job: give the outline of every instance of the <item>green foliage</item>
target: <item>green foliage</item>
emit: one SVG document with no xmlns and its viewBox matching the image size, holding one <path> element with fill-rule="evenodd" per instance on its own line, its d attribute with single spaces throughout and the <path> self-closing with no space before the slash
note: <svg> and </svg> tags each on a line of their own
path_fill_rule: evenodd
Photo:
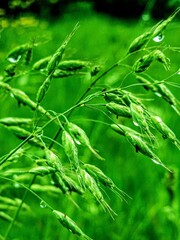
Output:
<svg viewBox="0 0 180 240">
<path fill-rule="evenodd" d="M 167 119 L 163 116 L 161 108 L 167 107 L 172 115 L 171 121 L 178 118 L 180 114 L 176 91 L 171 91 L 170 86 L 180 87 L 177 83 L 168 79 L 178 77 L 179 69 L 172 57 L 179 53 L 179 48 L 163 43 L 162 35 L 180 9 L 173 14 L 130 42 L 126 39 L 126 49 L 122 49 L 123 56 L 112 56 L 110 68 L 104 61 L 104 66 L 92 60 L 84 60 L 83 53 L 77 57 L 73 52 L 71 43 L 78 35 L 78 23 L 62 43 L 53 44 L 45 43 L 41 39 L 38 43 L 20 43 L 9 51 L 4 53 L 3 65 L 0 82 L 1 105 L 6 107 L 1 111 L 0 125 L 3 135 L 9 141 L 4 141 L 0 161 L 0 221 L 6 225 L 0 233 L 3 239 L 7 239 L 14 235 L 19 237 L 15 227 L 22 229 L 26 228 L 25 222 L 38 221 L 39 216 L 42 222 L 36 231 L 39 236 L 32 235 L 34 239 L 70 239 L 72 235 L 62 231 L 62 226 L 83 239 L 100 239 L 100 232 L 94 232 L 89 229 L 90 219 L 92 228 L 102 228 L 104 221 L 110 222 L 100 210 L 109 213 L 110 217 L 123 229 L 116 231 L 105 231 L 102 239 L 130 239 L 133 231 L 134 239 L 138 239 L 138 233 L 145 234 L 140 239 L 146 239 L 150 231 L 149 226 L 156 227 L 156 217 L 166 226 L 170 222 L 172 226 L 173 236 L 178 236 L 180 230 L 178 224 L 177 188 L 176 184 L 178 177 L 177 167 L 178 163 L 174 166 L 159 149 L 165 150 L 171 143 L 173 151 L 179 151 L 180 144 L 174 127 L 166 123 Z M 155 175 L 148 184 L 152 189 L 157 183 L 159 191 L 155 197 L 159 203 L 153 209 L 149 208 L 150 204 L 155 201 L 139 178 L 140 170 L 143 177 Z M 139 187 L 141 186 L 149 197 L 146 209 L 139 208 L 140 196 Z M 126 182 L 135 181 L 134 192 L 129 184 L 114 184 L 122 177 Z M 160 211 L 162 206 L 163 194 L 169 196 L 169 200 L 164 208 L 162 217 Z M 152 237 L 162 239 L 160 230 L 153 229 Z M 161 189 L 162 185 L 158 179 L 165 173 L 164 193 Z M 56 222 L 53 217 L 62 225 L 56 233 L 46 229 L 57 228 Z M 118 203 L 112 207 L 110 200 L 115 198 L 113 194 L 118 195 Z M 43 224 L 45 211 L 48 217 L 48 222 L 45 229 Z M 137 200 L 130 200 L 129 192 L 136 194 Z M 132 211 L 128 210 L 129 206 L 124 203 L 129 201 L 133 206 Z M 102 216 L 100 222 L 91 221 L 100 215 Z M 147 217 L 143 216 L 144 212 L 148 207 Z M 90 48 L 91 52 L 95 51 L 94 44 Z M 126 227 L 122 226 L 124 218 L 126 223 Z M 2 34 L 8 34 L 8 28 Z M 138 162 L 133 161 L 138 155 Z M 119 199 L 124 201 L 120 206 Z M 129 211 L 129 219 L 125 216 Z M 123 207 L 126 211 L 121 214 Z M 53 234 L 50 238 L 48 231 Z M 171 150 L 166 153 L 171 155 Z M 119 186 L 124 186 L 122 191 Z M 132 221 L 135 222 L 131 229 Z M 33 216 L 37 211 L 37 217 Z M 50 48 L 44 47 L 45 44 Z"/>
</svg>

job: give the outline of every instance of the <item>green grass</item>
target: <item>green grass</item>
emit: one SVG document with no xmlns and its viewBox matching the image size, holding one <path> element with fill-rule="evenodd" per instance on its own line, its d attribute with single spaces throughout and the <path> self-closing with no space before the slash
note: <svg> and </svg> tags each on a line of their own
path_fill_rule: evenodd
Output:
<svg viewBox="0 0 180 240">
<path fill-rule="evenodd" d="M 180 202 L 179 195 L 179 151 L 167 140 L 162 140 L 160 134 L 157 154 L 164 163 L 175 171 L 174 179 L 170 179 L 171 174 L 134 150 L 127 140 L 115 133 L 104 124 L 95 124 L 90 119 L 95 119 L 102 122 L 106 121 L 106 117 L 99 111 L 90 109 L 78 108 L 71 116 L 70 120 L 83 127 L 89 137 L 92 144 L 106 160 L 102 162 L 94 159 L 88 150 L 80 149 L 80 157 L 86 156 L 89 162 L 98 166 L 116 183 L 118 187 L 133 198 L 127 199 L 127 203 L 121 200 L 111 192 L 107 192 L 107 202 L 118 215 L 114 220 L 88 195 L 81 198 L 73 193 L 72 197 L 81 208 L 80 210 L 72 203 L 71 199 L 60 194 L 58 199 L 53 194 L 50 198 L 46 193 L 39 193 L 49 204 L 70 216 L 86 234 L 94 239 L 131 240 L 145 240 L 156 239 L 163 240 L 180 239 L 179 214 L 179 206 Z M 14 27 L 15 21 L 1 32 L 0 42 L 3 49 L 0 54 L 1 62 L 1 73 L 8 62 L 4 60 L 7 53 L 16 46 L 34 40 L 40 44 L 34 49 L 32 65 L 36 60 L 47 56 L 55 51 L 79 20 L 80 27 L 68 45 L 63 59 L 78 59 L 91 61 L 96 65 L 100 65 L 103 71 L 123 57 L 133 39 L 151 27 L 154 23 L 145 24 L 132 22 L 125 22 L 89 12 L 85 15 L 71 14 L 67 12 L 64 16 L 51 24 L 37 20 L 33 22 L 29 20 L 30 27 L 23 26 L 17 21 Z M 28 192 L 25 202 L 31 207 L 28 213 L 21 211 L 17 219 L 20 225 L 12 228 L 9 239 L 31 239 L 36 240 L 66 239 L 73 240 L 78 238 L 70 232 L 63 228 L 47 208 L 41 209 L 40 201 Z M 88 76 L 84 77 L 78 76 L 59 79 L 54 79 L 48 92 L 48 97 L 43 101 L 42 105 L 57 112 L 62 112 L 74 105 L 74 104 L 84 92 L 92 81 Z M 178 129 L 179 118 L 170 107 L 159 98 L 149 94 L 145 102 L 153 113 L 159 114 L 165 122 L 176 134 L 180 139 L 180 133 Z M 12 86 L 24 90 L 34 101 L 37 90 L 43 81 L 43 77 L 35 74 L 30 78 L 24 76 L 12 82 Z M 26 108 L 18 108 L 16 103 L 10 97 L 6 97 L 1 93 L 1 106 L 0 117 L 12 116 L 29 117 L 33 114 Z M 98 83 L 97 87 L 104 86 L 110 84 L 115 88 L 124 78 L 123 87 L 133 84 L 132 75 L 126 77 L 127 72 L 123 67 L 109 73 Z M 172 66 L 169 72 L 165 72 L 161 64 L 153 65 L 149 71 L 150 75 L 156 79 L 163 79 L 174 73 L 179 68 L 178 55 L 167 50 L 167 54 L 172 60 Z M 0 157 L 7 153 L 21 142 L 8 131 L 1 127 L 0 147 Z M 164 41 L 166 45 L 178 46 L 178 39 L 179 33 L 178 22 L 174 21 L 167 29 Z M 6 193 L 21 198 L 24 190 L 15 187 L 10 189 L 6 181 L 0 179 L 0 184 L 7 186 Z M 127 88 L 127 90 L 137 93 L 144 99 L 146 91 L 138 87 Z M 5 235 L 9 223 L 0 219 L 0 226 L 3 226 L 0 234 Z M 57 129 L 49 127 L 45 132 L 53 138 Z M 174 199 L 170 200 L 170 194 L 167 188 L 169 184 L 172 184 Z M 28 156 L 19 164 L 25 168 L 29 161 Z M 128 59 L 126 63 L 131 64 L 138 59 L 135 54 L 134 58 Z M 178 83 L 179 75 L 172 76 L 172 81 Z M 170 87 L 174 94 L 178 96 L 178 88 Z M 38 176 L 37 182 L 43 180 Z M 30 179 L 26 179 L 24 183 L 28 183 Z"/>
</svg>

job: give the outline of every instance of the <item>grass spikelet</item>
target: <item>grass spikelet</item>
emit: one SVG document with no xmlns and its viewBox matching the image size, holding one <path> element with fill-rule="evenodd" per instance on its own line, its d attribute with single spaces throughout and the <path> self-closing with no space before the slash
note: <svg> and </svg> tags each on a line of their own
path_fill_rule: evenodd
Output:
<svg viewBox="0 0 180 240">
<path fill-rule="evenodd" d="M 8 117 L 6 118 L 2 118 L 0 119 L 0 123 L 7 126 L 23 126 L 21 125 L 25 126 L 23 125 L 30 127 L 28 126 L 32 126 L 33 120 L 30 118 L 22 118 L 12 117 Z"/>
<path fill-rule="evenodd" d="M 178 8 L 173 12 L 175 13 L 173 13 L 165 20 L 160 22 L 155 29 L 152 36 L 153 38 L 163 33 L 167 26 L 174 18 L 178 13 L 180 10 L 180 8 Z"/>
<path fill-rule="evenodd" d="M 74 234 L 76 234 L 76 235 L 81 237 L 82 239 L 91 240 L 93 240 L 85 234 L 77 225 L 73 220 L 63 213 L 59 211 L 55 210 L 52 211 L 52 212 L 56 217 L 61 224 L 70 231 Z"/>
<path fill-rule="evenodd" d="M 159 81 L 155 81 L 151 82 L 144 78 L 145 77 L 140 76 L 136 76 L 139 82 L 143 84 L 142 86 L 147 90 L 151 90 L 153 92 L 158 96 L 161 97 L 167 102 L 171 105 L 178 115 L 180 115 L 179 106 L 179 104 L 176 99 L 172 92 L 165 86 L 165 84 Z"/>
<path fill-rule="evenodd" d="M 144 71 L 147 70 L 153 61 L 154 59 L 153 53 L 151 53 L 144 55 L 144 56 L 136 61 L 133 66 L 133 69 L 135 73 L 139 73 Z"/>
<path fill-rule="evenodd" d="M 74 28 L 71 33 L 67 36 L 62 45 L 58 48 L 49 61 L 47 67 L 47 74 L 50 75 L 57 67 L 62 58 L 63 54 L 68 43 L 74 34 L 77 29 L 78 29 L 79 25 L 80 24 L 76 24 Z"/>
<path fill-rule="evenodd" d="M 115 185 L 111 178 L 110 178 L 103 173 L 103 171 L 94 165 L 88 164 L 84 164 L 85 170 L 99 182 L 104 185 L 104 186 L 108 188 L 115 193 L 122 199 L 124 199 L 124 196 L 128 196 L 126 194 Z"/>
<path fill-rule="evenodd" d="M 53 168 L 48 166 L 39 166 L 34 168 L 33 168 L 28 171 L 29 173 L 37 175 L 44 176 L 55 172 L 57 170 Z"/>
<path fill-rule="evenodd" d="M 141 105 L 136 105 L 138 104 L 131 103 L 130 106 L 132 117 L 134 125 L 139 126 L 141 129 L 142 130 L 152 138 L 152 133 L 150 131 L 148 121 L 149 123 L 149 113 L 148 115 L 144 108 L 141 107 Z"/>
<path fill-rule="evenodd" d="M 10 93 L 12 97 L 13 97 L 17 100 L 19 105 L 21 104 L 26 105 L 32 109 L 32 110 L 36 110 L 36 108 L 38 112 L 46 116 L 50 119 L 54 118 L 42 107 L 40 106 L 37 107 L 37 104 L 29 98 L 29 97 L 26 93 L 19 89 L 13 88 L 8 84 L 0 81 L 0 88 L 1 88 Z"/>
<path fill-rule="evenodd" d="M 71 123 L 73 122 L 68 122 L 67 126 L 68 128 L 68 129 L 73 136 L 77 143 L 79 143 L 89 148 L 89 150 L 93 153 L 95 157 L 101 160 L 103 160 L 105 159 L 101 157 L 93 148 L 90 143 L 90 141 L 84 130 L 75 124 Z"/>
<path fill-rule="evenodd" d="M 41 70 L 46 68 L 49 61 L 51 57 L 52 56 L 47 56 L 49 57 L 46 57 L 42 59 L 39 60 L 33 64 L 32 69 L 33 70 Z"/>
<path fill-rule="evenodd" d="M 82 187 L 79 186 L 75 180 L 68 176 L 64 174 L 61 175 L 61 176 L 64 182 L 67 187 L 69 192 L 75 192 L 81 195 L 84 193 L 84 189 L 83 191 Z"/>
<path fill-rule="evenodd" d="M 110 102 L 106 104 L 106 108 L 111 112 L 118 116 L 130 118 L 132 117 L 130 110 L 128 107 L 118 104 L 114 102 Z"/>
<path fill-rule="evenodd" d="M 46 94 L 49 88 L 51 83 L 52 75 L 48 75 L 45 80 L 42 84 L 38 90 L 37 94 L 36 99 L 37 104 L 39 105 L 41 101 L 42 101 Z"/>
<path fill-rule="evenodd" d="M 32 133 L 28 131 L 23 128 L 16 126 L 7 126 L 8 131 L 9 130 L 17 137 L 22 140 L 24 140 L 32 135 Z M 42 142 L 35 136 L 33 137 L 30 139 L 29 139 L 28 143 L 42 148 L 43 146 Z"/>
<path fill-rule="evenodd" d="M 22 44 L 24 45 L 20 45 L 15 48 L 14 49 L 10 51 L 7 57 L 9 61 L 13 63 L 18 62 L 23 55 L 30 49 L 30 45 L 28 44 Z"/>
<path fill-rule="evenodd" d="M 82 181 L 85 185 L 85 186 L 91 193 L 97 201 L 98 201 L 105 211 L 108 211 L 112 218 L 114 219 L 114 215 L 116 215 L 116 214 L 110 207 L 104 199 L 104 198 L 95 180 L 89 173 L 82 169 L 81 168 L 81 173 L 80 173 L 82 180 Z"/>
<path fill-rule="evenodd" d="M 169 139 L 173 144 L 175 144 L 178 149 L 180 149 L 180 142 L 176 137 L 175 133 L 165 124 L 159 116 L 151 116 L 151 120 L 155 128 L 156 129 L 161 133 L 163 138 L 165 139 Z"/>
<path fill-rule="evenodd" d="M 64 60 L 66 61 L 62 61 L 59 63 L 57 68 L 65 71 L 75 71 L 85 69 L 90 67 L 90 63 L 88 61 L 74 60 Z"/>
<path fill-rule="evenodd" d="M 153 92 L 157 92 L 157 88 L 154 83 L 152 83 L 145 78 L 141 76 L 137 75 L 139 76 L 136 76 L 136 78 L 141 84 L 142 82 L 142 86 L 143 86 L 145 90 L 149 91 L 150 90 Z"/>
<path fill-rule="evenodd" d="M 6 73 L 8 77 L 13 77 L 16 73 L 15 74 L 16 66 L 17 66 L 16 63 L 11 63 L 13 64 L 9 64 L 4 70 Z"/>
<path fill-rule="evenodd" d="M 64 171 L 63 168 L 62 164 L 58 156 L 51 150 L 46 147 L 44 149 L 45 155 L 46 161 L 47 159 L 47 164 L 54 169 L 55 169 L 60 172 L 63 172 Z"/>
<path fill-rule="evenodd" d="M 114 130 L 122 135 L 124 135 L 127 139 L 134 147 L 136 151 L 136 152 L 140 152 L 144 155 L 148 157 L 155 163 L 160 165 L 169 171 L 170 171 L 161 161 L 156 155 L 150 148 L 146 143 L 139 133 L 136 134 L 136 131 L 128 131 L 127 132 L 128 128 L 124 129 L 122 125 L 118 124 L 112 124 L 111 126 L 113 129 Z M 121 130 L 118 130 L 119 129 Z"/>
<path fill-rule="evenodd" d="M 162 63 L 163 63 L 163 65 L 165 69 L 165 70 L 169 70 L 170 63 L 170 59 L 166 57 L 164 53 L 163 52 L 159 50 L 155 50 L 153 54 L 154 59 Z"/>
<path fill-rule="evenodd" d="M 155 82 L 157 89 L 157 90 L 156 94 L 161 97 L 167 102 L 171 105 L 178 115 L 180 115 L 179 104 L 172 92 L 165 86 L 165 84 L 157 82 L 157 83 Z"/>
<path fill-rule="evenodd" d="M 65 130 L 63 130 L 62 137 L 62 144 L 64 148 L 64 150 L 69 160 L 72 165 L 76 170 L 79 169 L 79 163 L 78 154 L 78 150 L 73 139 L 69 133 Z"/>
<path fill-rule="evenodd" d="M 69 189 L 66 185 L 62 178 L 62 176 L 59 172 L 55 172 L 57 173 L 52 174 L 52 179 L 54 183 L 55 186 L 59 188 L 62 192 L 63 194 L 67 194 L 69 190 Z"/>
<path fill-rule="evenodd" d="M 142 48 L 145 44 L 147 44 L 150 39 L 150 38 L 152 34 L 151 30 L 150 32 L 149 30 L 148 32 L 146 32 L 134 39 L 130 46 L 128 50 L 128 53 L 131 53 L 137 51 Z"/>
<path fill-rule="evenodd" d="M 56 69 L 53 74 L 53 76 L 52 74 L 53 78 L 62 78 L 72 76 L 77 73 L 73 71 L 67 71 L 59 69 Z"/>
</svg>

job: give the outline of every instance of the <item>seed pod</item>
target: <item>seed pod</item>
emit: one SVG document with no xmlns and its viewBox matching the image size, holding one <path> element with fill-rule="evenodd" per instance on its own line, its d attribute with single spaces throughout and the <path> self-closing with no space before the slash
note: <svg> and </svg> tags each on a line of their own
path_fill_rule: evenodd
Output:
<svg viewBox="0 0 180 240">
<path fill-rule="evenodd" d="M 47 56 L 49 57 L 46 57 L 42 59 L 38 60 L 40 61 L 35 62 L 33 66 L 32 67 L 33 70 L 41 70 L 46 68 L 48 63 L 52 56 Z"/>
<path fill-rule="evenodd" d="M 79 169 L 79 163 L 78 154 L 78 150 L 73 139 L 70 134 L 66 131 L 64 130 L 62 134 L 62 144 L 64 148 L 64 150 L 66 154 L 69 159 L 71 164 L 73 165 L 75 169 Z"/>
<path fill-rule="evenodd" d="M 118 116 L 130 118 L 132 117 L 130 111 L 128 107 L 120 105 L 114 102 L 109 102 L 111 103 L 106 104 L 106 108 L 111 112 Z"/>
<path fill-rule="evenodd" d="M 83 238 L 84 239 L 89 240 L 93 240 L 90 238 L 84 233 L 83 232 L 77 225 L 73 220 L 66 215 L 59 211 L 55 210 L 52 211 L 52 212 L 56 217 L 61 224 L 70 231 L 74 234 L 75 234 Z"/>
<path fill-rule="evenodd" d="M 139 73 L 144 71 L 147 70 L 153 61 L 154 59 L 153 53 L 148 53 L 150 54 L 145 55 L 141 58 L 136 61 L 133 66 L 133 68 L 134 72 Z"/>
<path fill-rule="evenodd" d="M 175 133 L 164 123 L 160 117 L 156 116 L 151 116 L 151 120 L 154 125 L 155 128 L 161 133 L 163 138 L 166 139 L 168 139 L 180 149 L 180 142 L 176 137 Z"/>
<path fill-rule="evenodd" d="M 78 126 L 70 122 L 68 122 L 67 126 L 70 132 L 73 136 L 76 141 L 77 142 L 83 145 L 84 145 L 89 148 L 89 149 L 94 155 L 96 157 L 101 160 L 103 160 L 105 159 L 101 157 L 92 147 L 90 143 L 90 141 L 86 134 L 84 130 Z"/>
<path fill-rule="evenodd" d="M 164 70 L 169 70 L 170 60 L 170 59 L 166 57 L 164 53 L 159 50 L 155 50 L 154 53 L 154 59 L 155 59 L 160 62 L 163 63 L 164 68 L 166 69 Z"/>
<path fill-rule="evenodd" d="M 150 39 L 150 38 L 152 34 L 152 32 L 150 31 L 148 32 L 146 32 L 143 34 L 134 39 L 134 40 L 131 44 L 128 50 L 128 53 L 131 53 L 136 51 L 140 49 L 146 44 L 147 44 Z"/>
</svg>

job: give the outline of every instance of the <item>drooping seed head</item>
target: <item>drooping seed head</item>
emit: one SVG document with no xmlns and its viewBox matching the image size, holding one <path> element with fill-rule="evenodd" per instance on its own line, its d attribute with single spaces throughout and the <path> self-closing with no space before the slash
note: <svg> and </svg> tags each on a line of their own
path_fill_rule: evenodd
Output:
<svg viewBox="0 0 180 240">
<path fill-rule="evenodd" d="M 118 116 L 130 118 L 132 117 L 130 111 L 130 109 L 128 107 L 118 104 L 114 102 L 110 102 L 106 104 L 106 108 L 111 112 Z"/>
</svg>

